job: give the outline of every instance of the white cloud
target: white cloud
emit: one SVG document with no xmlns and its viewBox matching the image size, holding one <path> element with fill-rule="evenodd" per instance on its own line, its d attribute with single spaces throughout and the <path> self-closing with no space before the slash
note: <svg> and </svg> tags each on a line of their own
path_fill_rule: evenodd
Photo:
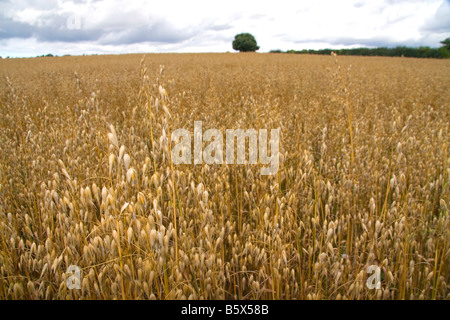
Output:
<svg viewBox="0 0 450 320">
<path fill-rule="evenodd" d="M 405 1 L 393 0 L 370 1 L 364 0 L 269 1 L 261 0 L 257 2 L 237 0 L 224 2 L 200 0 L 183 1 L 171 0 L 159 1 L 131 0 L 67 1 L 61 0 L 43 1 L 19 0 L 15 1 L 0 1 L 0 56 L 32 56 L 48 53 L 61 54 L 147 52 L 196 52 L 231 51 L 231 43 L 235 34 L 246 31 L 254 34 L 262 51 L 331 47 L 335 48 L 365 45 L 369 46 L 418 45 L 439 46 L 439 42 L 450 35 L 450 2 L 446 0 Z"/>
</svg>

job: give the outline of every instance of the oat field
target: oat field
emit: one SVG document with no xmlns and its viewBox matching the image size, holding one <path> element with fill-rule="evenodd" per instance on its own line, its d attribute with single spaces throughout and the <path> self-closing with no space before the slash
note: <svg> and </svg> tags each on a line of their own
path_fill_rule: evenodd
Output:
<svg viewBox="0 0 450 320">
<path fill-rule="evenodd" d="M 164 54 L 7 59 L 0 60 L 0 299 L 446 299 L 450 298 L 449 260 L 450 252 L 449 181 L 450 61 L 426 59 L 223 53 L 219 54 Z M 193 132 L 194 121 L 202 121 L 204 129 L 280 129 L 280 165 L 276 175 L 261 176 L 261 164 L 175 165 L 171 158 L 171 132 L 181 127 Z M 369 288 L 370 265 L 379 268 L 379 288 Z M 70 265 L 79 267 L 79 278 L 67 271 Z"/>
</svg>

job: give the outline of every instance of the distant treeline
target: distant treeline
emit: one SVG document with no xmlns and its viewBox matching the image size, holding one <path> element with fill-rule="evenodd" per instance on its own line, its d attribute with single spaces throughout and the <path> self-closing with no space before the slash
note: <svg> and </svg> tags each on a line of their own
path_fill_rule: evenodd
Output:
<svg viewBox="0 0 450 320">
<path fill-rule="evenodd" d="M 449 50 L 445 47 L 438 48 L 422 47 L 413 48 L 413 47 L 398 46 L 393 48 L 382 47 L 376 48 L 363 48 L 343 49 L 335 50 L 331 49 L 309 50 L 290 50 L 286 51 L 278 50 L 272 50 L 271 53 L 283 53 L 306 54 L 329 55 L 333 52 L 339 55 L 373 56 L 404 57 L 429 58 L 449 58 L 450 56 Z"/>
</svg>

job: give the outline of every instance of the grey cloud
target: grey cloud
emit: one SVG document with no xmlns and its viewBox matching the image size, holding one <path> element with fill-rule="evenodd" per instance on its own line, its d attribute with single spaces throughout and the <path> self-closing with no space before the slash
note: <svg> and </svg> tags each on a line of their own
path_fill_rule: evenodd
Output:
<svg viewBox="0 0 450 320">
<path fill-rule="evenodd" d="M 121 31 L 108 33 L 103 35 L 102 39 L 100 39 L 100 44 L 131 44 L 145 42 L 167 43 L 167 44 L 180 42 L 188 39 L 196 34 L 196 31 L 189 30 L 185 31 L 176 30 L 168 23 L 164 21 L 160 21 L 152 25 L 138 28 L 125 29 Z"/>
<path fill-rule="evenodd" d="M 210 30 L 217 31 L 219 31 L 228 30 L 232 28 L 232 26 L 228 24 L 223 24 L 219 25 L 213 25 L 207 28 Z"/>
<path fill-rule="evenodd" d="M 42 41 L 53 42 L 64 42 L 97 41 L 101 44 L 111 44 L 115 45 L 124 44 L 130 44 L 147 42 L 168 43 L 174 43 L 186 40 L 200 31 L 192 29 L 178 30 L 165 20 L 161 18 L 151 18 L 151 19 L 131 13 L 120 17 L 120 20 L 107 15 L 95 23 L 88 21 L 88 17 L 79 16 L 79 25 L 75 28 L 69 28 L 68 21 L 71 17 L 69 13 L 59 14 L 44 11 L 39 17 L 40 23 L 36 25 L 15 21 L 13 19 L 0 15 L 0 39 L 21 38 L 27 39 L 32 37 Z M 225 30 L 230 27 L 227 25 L 211 25 L 210 30 Z"/>
<path fill-rule="evenodd" d="M 414 47 L 421 46 L 425 45 L 423 40 L 415 40 L 407 39 L 403 41 L 396 40 L 389 37 L 360 38 L 344 37 L 340 37 L 338 38 L 318 38 L 295 41 L 292 42 L 299 44 L 316 42 L 321 43 L 327 43 L 333 46 L 348 46 L 357 45 L 371 47 L 384 47 L 407 46 Z"/>
<path fill-rule="evenodd" d="M 47 21 L 42 25 L 36 26 L 29 24 L 12 20 L 11 18 L 1 17 L 0 20 L 0 39 L 21 38 L 27 39 L 33 37 L 39 40 L 47 41 L 51 42 L 55 41 L 70 42 L 97 40 L 101 35 L 101 30 L 90 30 L 76 29 L 70 30 L 67 26 L 67 22 L 68 16 L 65 17 L 47 14 Z"/>
<path fill-rule="evenodd" d="M 211 33 L 206 33 L 201 35 L 201 39 L 207 41 L 217 41 L 228 42 L 230 43 L 234 40 L 235 34 L 226 33 L 222 33 L 210 32 Z"/>
<path fill-rule="evenodd" d="M 16 38 L 28 39 L 34 38 L 39 41 L 54 42 L 65 42 L 74 43 L 82 41 L 96 42 L 100 45 L 114 45 L 144 43 L 160 43 L 171 44 L 185 41 L 195 36 L 199 38 L 205 38 L 210 32 L 215 34 L 219 40 L 222 33 L 233 28 L 231 24 L 227 22 L 216 23 L 213 19 L 206 19 L 183 29 L 175 27 L 168 19 L 137 8 L 127 9 L 127 6 L 118 10 L 112 6 L 106 7 L 102 6 L 90 5 L 88 11 L 81 5 L 81 14 L 76 17 L 78 25 L 71 26 L 69 20 L 73 18 L 73 14 L 58 6 L 58 1 L 39 2 L 28 0 L 19 0 L 15 2 L 0 0 L 0 40 Z M 17 21 L 19 12 L 25 8 L 36 10 L 32 21 Z M 87 1 L 77 0 L 71 2 L 77 4 L 87 4 Z M 91 4 L 96 1 L 89 1 Z"/>
<path fill-rule="evenodd" d="M 12 19 L 4 17 L 0 17 L 0 39 L 15 38 L 30 38 L 33 34 L 33 27 L 28 24 L 23 23 L 14 21 Z"/>
<path fill-rule="evenodd" d="M 424 23 L 424 24 L 421 28 L 422 31 L 430 32 L 445 33 L 450 33 L 450 1 L 446 0 L 441 5 L 437 10 L 433 17 Z"/>
<path fill-rule="evenodd" d="M 26 0 L 0 0 L 0 5 L 4 8 L 23 8 L 44 9 L 51 9 L 57 7 L 59 1 L 55 0 L 40 1 Z M 75 2 L 77 1 L 72 1 Z"/>
</svg>

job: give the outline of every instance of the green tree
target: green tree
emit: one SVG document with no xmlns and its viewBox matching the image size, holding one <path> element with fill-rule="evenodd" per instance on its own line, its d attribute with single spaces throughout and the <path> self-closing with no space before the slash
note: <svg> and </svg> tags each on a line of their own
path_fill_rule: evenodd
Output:
<svg viewBox="0 0 450 320">
<path fill-rule="evenodd" d="M 234 40 L 232 44 L 233 49 L 242 52 L 253 52 L 259 49 L 260 47 L 258 46 L 254 36 L 248 33 L 243 33 L 236 35 Z"/>
<path fill-rule="evenodd" d="M 450 38 L 446 38 L 446 39 L 440 42 L 443 46 L 438 49 L 438 50 L 440 57 L 445 58 L 449 58 L 450 56 Z"/>
<path fill-rule="evenodd" d="M 447 48 L 443 46 L 444 47 L 439 48 L 438 51 L 440 55 L 440 57 L 444 58 L 448 58 L 450 57 L 450 53 L 448 49 Z"/>
<path fill-rule="evenodd" d="M 447 50 L 450 50 L 450 38 L 446 38 L 446 39 L 440 42 Z"/>
</svg>

